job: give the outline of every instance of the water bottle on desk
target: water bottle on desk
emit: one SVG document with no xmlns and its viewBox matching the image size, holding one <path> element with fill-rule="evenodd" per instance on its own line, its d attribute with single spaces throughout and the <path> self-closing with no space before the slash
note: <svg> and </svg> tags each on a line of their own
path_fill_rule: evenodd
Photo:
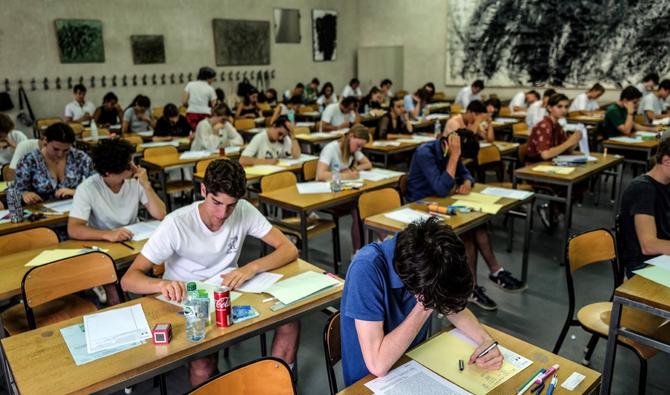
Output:
<svg viewBox="0 0 670 395">
<path fill-rule="evenodd" d="M 207 324 L 211 323 L 210 311 L 209 308 L 210 304 L 209 302 L 210 300 L 206 289 L 198 289 L 198 299 L 201 313 Z"/>
<path fill-rule="evenodd" d="M 11 223 L 20 223 L 23 219 L 22 195 L 16 186 L 14 182 L 10 182 L 7 189 L 6 194 L 10 219 Z"/>
<path fill-rule="evenodd" d="M 91 136 L 92 140 L 97 141 L 99 136 L 98 132 L 98 128 L 96 123 L 95 120 L 91 120 L 90 126 Z"/>
<path fill-rule="evenodd" d="M 206 319 L 202 315 L 202 309 L 200 305 L 198 293 L 196 289 L 196 284 L 190 281 L 187 285 L 187 296 L 184 305 L 184 311 L 186 334 L 187 341 L 198 342 L 205 338 L 206 330 Z"/>
<path fill-rule="evenodd" d="M 291 124 L 294 124 L 295 122 L 295 110 L 291 108 L 291 109 L 288 110 L 288 118 Z"/>
<path fill-rule="evenodd" d="M 338 192 L 342 191 L 342 184 L 341 180 L 340 167 L 339 163 L 335 163 L 337 164 L 334 164 L 332 170 L 331 187 L 331 191 L 334 192 Z"/>
<path fill-rule="evenodd" d="M 440 120 L 436 120 L 436 121 L 434 125 L 434 135 L 436 138 L 440 136 L 442 132 L 441 124 Z"/>
</svg>

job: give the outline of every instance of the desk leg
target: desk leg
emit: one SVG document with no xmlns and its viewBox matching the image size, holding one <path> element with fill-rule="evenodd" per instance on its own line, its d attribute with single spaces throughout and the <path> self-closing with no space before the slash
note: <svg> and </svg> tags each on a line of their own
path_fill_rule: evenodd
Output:
<svg viewBox="0 0 670 395">
<path fill-rule="evenodd" d="M 5 385 L 7 393 L 11 395 L 16 393 L 18 395 L 18 390 L 14 391 L 11 372 L 8 362 L 5 356 L 4 349 L 0 345 L 0 364 L 2 367 L 2 373 L 4 377 L 5 381 Z M 1 316 L 0 317 L 0 339 L 5 338 L 4 332 L 4 328 Z"/>
<path fill-rule="evenodd" d="M 170 198 L 167 193 L 167 184 L 166 186 L 167 180 L 166 173 L 165 169 L 161 169 L 159 172 L 159 181 L 161 185 L 161 192 L 167 206 L 167 211 L 168 213 L 172 211 L 171 206 L 171 202 Z"/>
<path fill-rule="evenodd" d="M 384 168 L 387 169 L 388 169 L 389 154 L 388 152 L 384 152 Z"/>
<path fill-rule="evenodd" d="M 302 243 L 301 258 L 306 261 L 308 261 L 308 233 L 307 226 L 308 228 L 307 217 L 307 212 L 304 210 L 300 210 L 300 228 Z"/>
<path fill-rule="evenodd" d="M 524 229 L 524 236 L 522 258 L 522 276 L 521 280 L 525 285 L 527 282 L 528 263 L 529 257 L 530 235 L 530 230 L 532 222 L 533 216 L 533 205 L 534 199 L 531 199 L 526 205 L 526 219 Z"/>
<path fill-rule="evenodd" d="M 565 200 L 566 207 L 565 212 L 565 222 L 564 245 L 566 245 L 570 235 L 571 222 L 572 212 L 573 189 L 573 185 L 571 182 L 567 187 L 567 192 Z M 562 263 L 565 264 L 565 262 Z"/>
<path fill-rule="evenodd" d="M 613 374 L 615 357 L 617 348 L 616 339 L 618 336 L 618 330 L 620 323 L 622 308 L 622 304 L 615 298 L 613 302 L 608 336 L 605 362 L 603 369 L 603 377 L 600 395 L 609 395 L 611 390 L 611 385 Z"/>
<path fill-rule="evenodd" d="M 620 209 L 622 190 L 623 181 L 624 175 L 624 162 L 621 162 L 617 167 L 617 173 L 618 173 L 617 177 L 618 177 L 616 189 L 616 194 L 614 195 L 615 203 L 615 213 L 618 213 Z"/>
</svg>

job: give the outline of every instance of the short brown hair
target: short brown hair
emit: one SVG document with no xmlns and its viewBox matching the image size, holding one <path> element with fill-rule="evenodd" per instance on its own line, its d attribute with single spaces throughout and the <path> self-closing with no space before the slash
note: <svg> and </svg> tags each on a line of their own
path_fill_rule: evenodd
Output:
<svg viewBox="0 0 670 395">
<path fill-rule="evenodd" d="M 15 127 L 15 125 L 11 118 L 5 114 L 0 113 L 0 134 L 7 134 L 12 131 Z"/>
<path fill-rule="evenodd" d="M 238 162 L 226 159 L 219 159 L 211 162 L 207 167 L 203 181 L 208 193 L 216 194 L 221 192 L 236 199 L 242 198 L 246 192 L 246 175 L 243 168 Z"/>
</svg>

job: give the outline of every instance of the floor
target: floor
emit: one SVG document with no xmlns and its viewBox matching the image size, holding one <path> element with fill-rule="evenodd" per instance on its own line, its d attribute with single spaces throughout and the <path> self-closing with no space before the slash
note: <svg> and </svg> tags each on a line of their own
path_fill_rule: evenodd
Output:
<svg viewBox="0 0 670 395">
<path fill-rule="evenodd" d="M 565 268 L 559 265 L 563 252 L 563 243 L 560 232 L 549 234 L 539 222 L 537 216 L 531 239 L 529 286 L 525 292 L 517 294 L 503 292 L 489 283 L 484 265 L 479 265 L 478 279 L 499 306 L 498 311 L 490 312 L 471 307 L 482 322 L 546 349 L 552 349 L 567 314 L 567 289 L 565 283 Z M 328 385 L 322 348 L 322 333 L 327 317 L 322 312 L 316 312 L 302 320 L 302 330 L 299 355 L 299 373 L 298 394 L 328 394 Z M 585 269 L 575 277 L 579 303 L 608 299 L 611 290 L 611 270 L 604 265 Z M 573 233 L 599 227 L 611 228 L 613 224 L 613 208 L 604 190 L 600 206 L 593 206 L 593 196 L 587 196 L 582 207 L 575 207 Z M 636 394 L 639 366 L 637 357 L 627 350 L 620 349 L 617 356 L 614 378 L 613 393 L 623 395 Z M 522 226 L 517 226 L 514 249 L 510 254 L 505 251 L 506 233 L 501 220 L 495 220 L 490 228 L 497 256 L 504 266 L 516 274 L 520 273 L 521 261 Z M 666 373 L 670 365 L 670 355 L 660 354 L 649 361 L 647 394 L 664 394 L 670 386 L 670 376 Z M 219 368 L 223 371 L 259 357 L 260 349 L 258 339 L 251 339 L 231 347 L 229 359 L 224 359 L 221 352 Z M 581 328 L 572 328 L 559 354 L 574 361 L 581 361 L 584 348 L 589 338 Z M 310 243 L 310 261 L 326 269 L 331 265 L 331 237 L 324 234 Z M 183 367 L 168 373 L 167 380 L 170 394 L 181 394 L 189 389 L 186 371 Z M 602 370 L 606 344 L 601 340 L 592 358 L 591 365 L 596 370 Z M 257 240 L 249 240 L 245 245 L 241 262 L 246 262 L 257 256 L 258 244 Z M 342 225 L 343 256 L 348 257 L 352 254 L 348 231 L 349 222 Z M 149 381 L 135 386 L 133 394 L 159 394 Z M 444 322 L 433 322 L 435 328 L 441 327 Z"/>
</svg>

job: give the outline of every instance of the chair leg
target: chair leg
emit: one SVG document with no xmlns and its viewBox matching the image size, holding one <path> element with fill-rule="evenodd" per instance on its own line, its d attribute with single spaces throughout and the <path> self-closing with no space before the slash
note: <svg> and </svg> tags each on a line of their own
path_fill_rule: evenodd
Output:
<svg viewBox="0 0 670 395">
<path fill-rule="evenodd" d="M 558 354 L 567 334 L 568 331 L 571 326 L 571 319 L 572 318 L 568 317 L 565 322 L 557 340 L 552 351 L 554 354 Z"/>
<path fill-rule="evenodd" d="M 267 342 L 266 333 L 264 333 L 259 336 L 260 338 L 261 351 L 261 355 L 263 358 L 267 357 Z"/>
<path fill-rule="evenodd" d="M 645 395 L 646 391 L 647 373 L 647 360 L 643 358 L 640 357 L 640 370 L 638 388 L 638 395 Z"/>
<path fill-rule="evenodd" d="M 333 255 L 334 259 L 333 262 L 333 266 L 334 274 L 338 275 L 339 269 L 339 252 L 340 248 L 339 231 L 337 227 L 336 227 L 332 229 L 333 245 Z"/>
<path fill-rule="evenodd" d="M 508 234 L 507 251 L 509 254 L 512 250 L 513 246 L 514 227 L 515 219 L 513 215 L 507 214 L 506 214 L 505 219 L 505 220 L 510 222 L 507 227 L 508 229 Z"/>
<path fill-rule="evenodd" d="M 229 347 L 225 347 L 227 348 L 224 348 L 224 350 L 223 354 L 224 358 L 228 359 L 229 357 Z"/>
<path fill-rule="evenodd" d="M 599 339 L 599 336 L 593 334 L 585 350 L 585 355 L 583 361 L 582 359 L 582 364 L 586 366 L 590 365 L 590 360 L 593 353 L 594 352 Z"/>
</svg>

